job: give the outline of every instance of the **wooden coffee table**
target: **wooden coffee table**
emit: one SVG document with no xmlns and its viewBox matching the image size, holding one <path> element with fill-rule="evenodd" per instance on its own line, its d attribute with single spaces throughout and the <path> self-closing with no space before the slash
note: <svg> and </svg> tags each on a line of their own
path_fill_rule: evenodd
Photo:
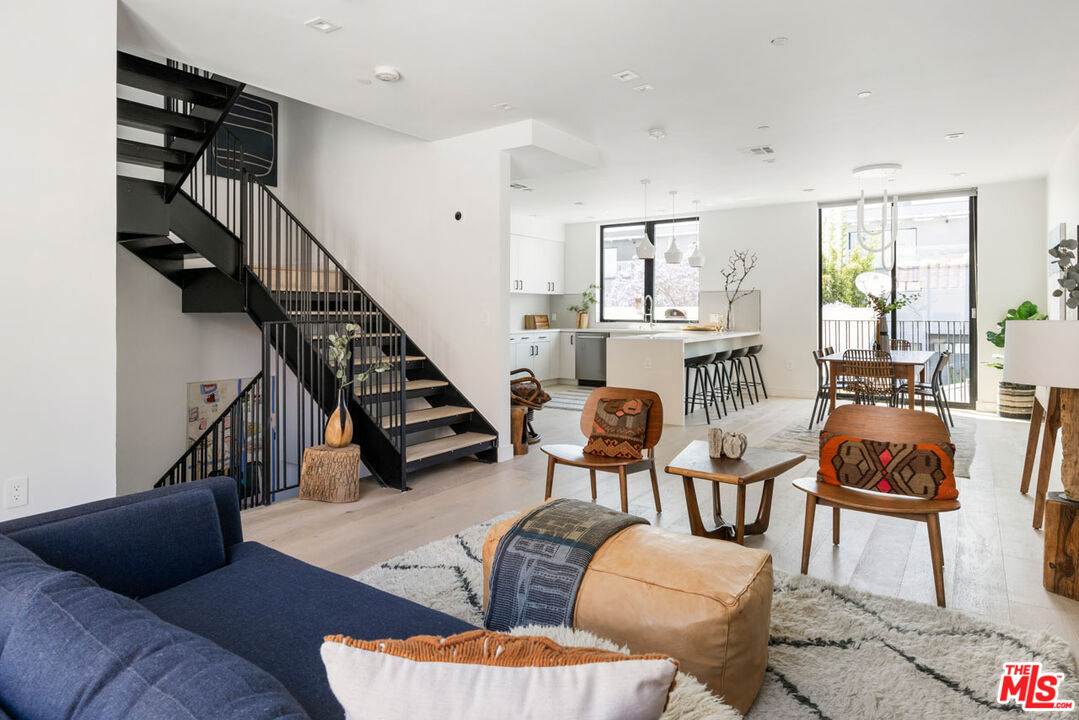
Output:
<svg viewBox="0 0 1079 720">
<path fill-rule="evenodd" d="M 769 524 L 774 478 L 804 461 L 806 455 L 749 447 L 740 459 L 712 459 L 708 453 L 708 443 L 704 441 L 692 441 L 666 468 L 667 473 L 682 476 L 692 535 L 716 539 L 731 540 L 744 545 L 744 535 L 764 534 Z M 705 528 L 698 505 L 693 479 L 707 480 L 712 482 L 713 516 L 717 527 L 711 531 Z M 724 521 L 721 515 L 719 483 L 737 485 L 737 514 L 735 523 Z M 751 525 L 745 526 L 745 508 L 746 486 L 764 480 L 761 502 L 756 519 Z"/>
</svg>

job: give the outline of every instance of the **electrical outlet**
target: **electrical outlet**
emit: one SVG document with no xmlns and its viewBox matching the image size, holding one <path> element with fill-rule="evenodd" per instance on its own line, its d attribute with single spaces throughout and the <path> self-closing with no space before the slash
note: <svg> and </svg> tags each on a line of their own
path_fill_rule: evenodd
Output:
<svg viewBox="0 0 1079 720">
<path fill-rule="evenodd" d="M 28 476 L 17 476 L 6 479 L 4 483 L 4 504 L 5 510 L 28 505 Z"/>
<path fill-rule="evenodd" d="M 788 359 L 785 364 L 785 367 L 787 371 L 793 371 L 794 368 L 793 361 Z"/>
</svg>

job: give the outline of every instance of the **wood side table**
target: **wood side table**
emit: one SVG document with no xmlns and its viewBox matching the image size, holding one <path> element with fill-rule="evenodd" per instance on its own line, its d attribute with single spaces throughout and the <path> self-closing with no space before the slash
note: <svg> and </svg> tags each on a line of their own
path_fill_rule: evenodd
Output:
<svg viewBox="0 0 1079 720">
<path fill-rule="evenodd" d="M 749 447 L 740 459 L 714 459 L 709 456 L 707 441 L 692 441 L 666 468 L 667 474 L 682 475 L 691 531 L 696 536 L 735 541 L 743 545 L 745 535 L 763 534 L 769 525 L 774 478 L 804 461 L 806 455 Z M 693 479 L 709 480 L 712 484 L 713 514 L 717 527 L 711 531 L 705 528 L 697 501 Z M 737 486 L 737 503 L 735 524 L 722 519 L 719 487 L 720 482 Z M 745 522 L 746 485 L 764 481 L 761 501 L 755 521 L 747 526 Z"/>
<path fill-rule="evenodd" d="M 1073 501 L 1060 492 L 1048 493 L 1045 509 L 1043 586 L 1050 591 L 1079 601 L 1079 502 Z"/>
<path fill-rule="evenodd" d="M 338 503 L 358 501 L 360 496 L 360 483 L 359 478 L 361 458 L 361 448 L 354 443 L 340 448 L 334 448 L 324 445 L 308 447 L 304 451 L 300 477 L 299 498 Z"/>
</svg>

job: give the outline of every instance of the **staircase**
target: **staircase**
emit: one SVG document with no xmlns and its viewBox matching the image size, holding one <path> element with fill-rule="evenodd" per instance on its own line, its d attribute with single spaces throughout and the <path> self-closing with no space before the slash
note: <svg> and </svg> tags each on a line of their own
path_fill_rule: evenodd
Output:
<svg viewBox="0 0 1079 720">
<path fill-rule="evenodd" d="M 270 503 L 279 493 L 296 489 L 303 448 L 322 442 L 325 420 L 337 405 L 337 385 L 327 350 L 329 336 L 353 326 L 351 373 L 387 363 L 390 369 L 353 388 L 348 401 L 364 463 L 380 483 L 406 491 L 409 473 L 465 456 L 494 462 L 497 451 L 497 432 L 408 335 L 245 164 L 242 143 L 224 121 L 243 89 L 240 82 L 174 63 L 164 65 L 121 52 L 118 56 L 118 85 L 125 86 L 117 105 L 118 125 L 124 128 L 118 141 L 118 242 L 181 288 L 183 312 L 246 312 L 263 332 L 262 371 L 156 484 L 167 485 L 219 473 L 235 477 L 245 506 Z"/>
</svg>

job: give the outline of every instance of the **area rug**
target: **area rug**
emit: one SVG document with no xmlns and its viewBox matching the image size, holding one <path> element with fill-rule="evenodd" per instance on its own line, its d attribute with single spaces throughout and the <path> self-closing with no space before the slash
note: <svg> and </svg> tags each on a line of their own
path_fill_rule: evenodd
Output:
<svg viewBox="0 0 1079 720">
<path fill-rule="evenodd" d="M 819 458 L 819 438 L 823 423 L 815 425 L 813 430 L 807 430 L 808 419 L 786 427 L 760 443 L 761 447 L 804 454 L 809 458 Z M 955 428 L 950 428 L 952 440 L 956 447 L 955 464 L 955 476 L 965 478 L 970 478 L 970 466 L 974 456 L 976 427 L 973 420 L 967 417 L 955 416 Z"/>
<path fill-rule="evenodd" d="M 755 719 L 835 718 L 985 718 L 1021 715 L 1021 711 L 995 703 L 1003 663 L 1042 662 L 1042 672 L 1064 673 L 1065 679 L 1059 698 L 1079 701 L 1079 682 L 1067 642 L 1047 634 L 987 623 L 957 612 L 918 603 L 877 596 L 806 577 L 775 573 L 769 665 L 760 694 L 747 717 Z M 507 514 L 429 544 L 364 571 L 354 578 L 475 624 L 482 626 L 482 544 L 490 525 L 512 515 Z M 713 714 L 679 715 L 685 719 L 726 718 L 729 707 Z M 1046 718 L 1073 717 L 1077 714 L 1054 713 Z"/>
<path fill-rule="evenodd" d="M 589 396 L 595 388 L 587 387 L 576 388 L 568 387 L 550 391 L 548 390 L 551 400 L 542 407 L 545 409 L 556 409 L 576 411 L 578 412 L 582 411 Z"/>
</svg>

